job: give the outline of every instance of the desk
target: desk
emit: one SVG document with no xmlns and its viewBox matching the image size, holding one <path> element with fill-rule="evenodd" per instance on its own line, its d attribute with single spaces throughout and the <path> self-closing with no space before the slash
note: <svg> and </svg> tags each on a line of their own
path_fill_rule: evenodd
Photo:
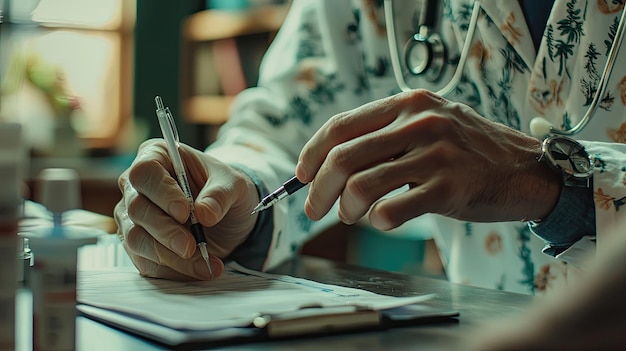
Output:
<svg viewBox="0 0 626 351">
<path fill-rule="evenodd" d="M 533 300 L 532 296 L 504 292 L 454 284 L 447 281 L 372 270 L 338 263 L 318 258 L 304 256 L 292 260 L 277 268 L 272 272 L 301 277 L 325 283 L 364 289 L 383 294 L 398 296 L 408 296 L 420 294 L 436 293 L 437 297 L 430 303 L 460 311 L 459 322 L 442 324 L 406 327 L 382 331 L 355 333 L 236 345 L 218 348 L 232 350 L 318 350 L 322 347 L 329 350 L 402 350 L 410 348 L 446 350 L 455 349 L 455 343 L 474 326 L 493 317 L 519 313 L 527 309 Z M 161 350 L 163 347 L 114 329 L 84 317 L 78 317 L 77 336 L 78 350 Z"/>
</svg>

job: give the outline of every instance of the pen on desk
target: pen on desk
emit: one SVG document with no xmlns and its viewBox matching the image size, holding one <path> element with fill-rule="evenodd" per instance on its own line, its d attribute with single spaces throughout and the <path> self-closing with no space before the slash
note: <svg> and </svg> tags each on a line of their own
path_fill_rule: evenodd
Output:
<svg viewBox="0 0 626 351">
<path fill-rule="evenodd" d="M 294 193 L 298 190 L 304 187 L 306 184 L 301 182 L 294 176 L 288 180 L 284 183 L 277 189 L 262 199 L 252 211 L 251 215 L 261 211 L 269 208 L 279 201 L 288 196 Z"/>
<path fill-rule="evenodd" d="M 172 116 L 168 108 L 164 108 L 161 97 L 156 95 L 155 100 L 157 107 L 156 112 L 161 130 L 167 146 L 168 153 L 170 158 L 180 186 L 188 201 L 190 208 L 190 212 L 189 219 L 191 232 L 194 238 L 203 258 L 207 264 L 211 277 L 213 277 L 213 273 L 210 265 L 208 252 L 206 247 L 207 243 L 204 235 L 202 226 L 196 219 L 194 207 L 194 201 L 182 159 L 179 152 L 179 136 Z"/>
</svg>

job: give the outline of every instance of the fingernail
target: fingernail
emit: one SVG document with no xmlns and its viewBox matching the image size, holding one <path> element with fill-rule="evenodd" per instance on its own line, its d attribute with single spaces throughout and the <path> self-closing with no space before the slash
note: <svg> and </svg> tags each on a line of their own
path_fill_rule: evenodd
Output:
<svg viewBox="0 0 626 351">
<path fill-rule="evenodd" d="M 181 257 L 186 258 L 190 255 L 188 254 L 189 250 L 189 242 L 181 233 L 181 235 L 173 237 L 170 242 L 170 248 Z"/>
<path fill-rule="evenodd" d="M 349 225 L 355 224 L 354 223 L 354 222 L 347 219 L 347 218 L 341 210 L 339 210 L 338 215 L 339 220 L 343 223 Z"/>
<path fill-rule="evenodd" d="M 393 226 L 385 220 L 374 214 L 373 213 L 370 217 L 370 223 L 374 228 L 382 231 L 386 231 L 392 229 Z"/>
<path fill-rule="evenodd" d="M 308 173 L 306 169 L 302 163 L 300 162 L 298 162 L 296 166 L 296 171 L 295 173 L 299 180 L 300 179 L 306 181 L 308 180 Z"/>
<path fill-rule="evenodd" d="M 212 279 L 212 276 L 207 266 L 207 263 L 202 259 L 198 259 L 194 264 L 194 270 L 196 274 L 200 277 L 209 280 L 207 279 Z"/>
<path fill-rule="evenodd" d="M 169 206 L 169 211 L 170 215 L 174 217 L 179 223 L 182 223 L 187 222 L 186 221 L 189 216 L 189 211 L 186 205 L 186 204 L 177 201 L 173 201 Z"/>
</svg>

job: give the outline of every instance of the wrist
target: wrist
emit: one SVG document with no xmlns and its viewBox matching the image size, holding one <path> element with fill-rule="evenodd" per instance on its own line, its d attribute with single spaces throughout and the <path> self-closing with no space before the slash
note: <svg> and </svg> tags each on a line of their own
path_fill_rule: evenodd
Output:
<svg viewBox="0 0 626 351">
<path fill-rule="evenodd" d="M 248 268 L 259 270 L 264 268 L 267 257 L 273 238 L 273 209 L 271 208 L 255 214 L 256 218 L 254 225 L 247 237 L 228 257 L 229 260 L 233 260 Z M 255 193 L 257 197 L 251 204 L 250 210 L 263 198 L 269 193 L 267 188 L 255 172 L 246 166 L 239 164 L 231 165 L 244 174 L 251 182 L 254 189 L 249 190 Z"/>
<path fill-rule="evenodd" d="M 541 142 L 537 141 L 531 148 L 531 152 L 527 157 L 527 175 L 523 181 L 523 184 L 518 188 L 522 190 L 521 198 L 525 199 L 525 214 L 521 221 L 528 221 L 539 222 L 546 218 L 553 210 L 556 206 L 559 200 L 563 186 L 563 182 L 562 177 L 544 162 L 541 161 Z"/>
<path fill-rule="evenodd" d="M 589 188 L 593 171 L 593 162 L 583 145 L 574 139 L 560 135 L 552 135 L 543 140 L 539 160 L 541 164 L 547 166 L 548 171 L 560 178 L 561 189 L 573 187 Z M 546 206 L 540 207 L 539 218 L 545 218 L 552 210 L 557 203 L 552 203 L 553 198 L 543 204 L 548 206 L 549 212 L 546 212 Z M 549 193 L 548 196 L 555 193 Z"/>
<path fill-rule="evenodd" d="M 534 206 L 530 207 L 526 219 L 538 223 L 545 219 L 553 210 L 557 205 L 563 189 L 563 182 L 560 176 L 557 174 L 546 165 L 539 162 L 537 166 L 540 169 L 536 172 L 542 178 L 537 180 L 537 183 L 531 183 L 532 189 L 529 189 L 537 195 L 534 201 Z"/>
</svg>

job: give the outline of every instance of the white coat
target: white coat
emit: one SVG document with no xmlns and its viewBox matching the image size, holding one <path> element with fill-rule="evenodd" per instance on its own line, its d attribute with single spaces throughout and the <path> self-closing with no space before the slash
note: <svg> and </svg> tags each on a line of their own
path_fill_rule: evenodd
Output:
<svg viewBox="0 0 626 351">
<path fill-rule="evenodd" d="M 399 92 L 390 64 L 381 1 L 294 0 L 288 16 L 262 62 L 258 87 L 247 89 L 236 99 L 231 118 L 207 152 L 227 162 L 241 164 L 255 172 L 270 191 L 292 176 L 300 148 L 329 117 L 368 102 Z M 597 85 L 623 5 L 615 4 L 610 0 L 556 0 L 540 48 L 536 51 L 517 0 L 484 0 L 482 4 L 477 30 L 461 84 L 449 99 L 466 103 L 488 118 L 529 133 L 530 120 L 536 116 L 544 116 L 556 126 L 575 124 L 585 112 L 591 95 Z M 574 270 L 585 269 L 579 265 L 580 257 L 595 251 L 595 242 L 585 238 L 557 259 L 542 253 L 543 241 L 532 234 L 526 223 L 466 223 L 433 215 L 434 233 L 450 281 L 524 293 L 539 293 L 565 282 Z M 626 212 L 626 149 L 623 144 L 626 140 L 626 65 L 618 63 L 610 79 L 606 96 L 592 123 L 575 138 L 582 140 L 596 160 L 594 179 L 598 247 L 602 247 L 603 233 Z M 306 191 L 302 191 L 273 207 L 273 227 L 264 253 L 262 269 L 270 268 L 294 253 L 309 238 L 336 218 L 335 211 L 324 220 L 313 224 L 302 211 Z M 466 39 L 466 27 L 473 4 L 472 0 L 448 0 L 445 7 L 443 35 L 453 55 Z M 409 222 L 402 228 L 411 228 Z M 624 61 L 625 53 L 618 60 Z"/>
</svg>

